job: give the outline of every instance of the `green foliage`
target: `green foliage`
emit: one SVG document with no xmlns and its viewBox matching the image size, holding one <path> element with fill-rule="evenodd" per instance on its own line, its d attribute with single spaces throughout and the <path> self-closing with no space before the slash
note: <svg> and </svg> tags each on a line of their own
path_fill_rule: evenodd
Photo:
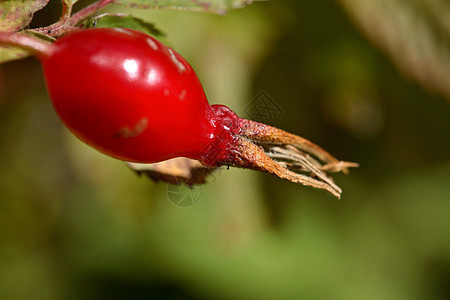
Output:
<svg viewBox="0 0 450 300">
<path fill-rule="evenodd" d="M 165 34 L 153 24 L 136 17 L 129 15 L 109 14 L 105 14 L 97 17 L 88 19 L 84 25 L 84 26 L 88 28 L 93 27 L 122 27 L 136 30 L 144 32 L 157 38 L 164 42 Z"/>
<path fill-rule="evenodd" d="M 186 10 L 193 11 L 210 12 L 219 14 L 223 14 L 232 9 L 241 8 L 245 6 L 250 4 L 255 1 L 262 1 L 260 0 L 211 0 L 167 0 L 157 1 L 147 0 L 117 0 L 116 3 L 132 7 L 150 8 L 169 9 Z"/>
<path fill-rule="evenodd" d="M 67 5 L 72 6 L 77 2 L 79 1 L 77 0 L 63 0 L 63 3 L 64 1 Z"/>
<path fill-rule="evenodd" d="M 49 0 L 8 0 L 6 1 L 0 1 L 0 31 L 16 32 L 25 28 L 31 21 L 34 13 L 45 7 Z M 19 48 L 7 47 L 0 45 L 0 63 L 12 60 L 24 58 L 28 56 L 28 52 L 20 49 Z"/>
<path fill-rule="evenodd" d="M 394 62 L 405 75 L 414 79 L 430 90 L 438 91 L 450 100 L 450 2 L 446 0 L 418 0 L 414 1 L 394 0 L 374 0 L 370 1 L 350 0 L 339 0 L 368 37 L 383 50 L 388 53 Z"/>
<path fill-rule="evenodd" d="M 23 50 L 17 47 L 5 46 L 0 46 L 0 63 L 2 63 L 18 59 L 27 58 L 30 54 L 27 50 Z"/>
<path fill-rule="evenodd" d="M 0 1 L 0 31 L 4 31 L 15 32 L 25 28 L 31 21 L 34 13 L 45 7 L 50 0 L 7 0 L 5 1 Z"/>
</svg>

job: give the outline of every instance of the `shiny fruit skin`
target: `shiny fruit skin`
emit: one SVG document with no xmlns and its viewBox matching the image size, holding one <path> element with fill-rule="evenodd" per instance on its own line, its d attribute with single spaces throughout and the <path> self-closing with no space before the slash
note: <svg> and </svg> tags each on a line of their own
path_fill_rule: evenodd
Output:
<svg viewBox="0 0 450 300">
<path fill-rule="evenodd" d="M 217 124 L 214 113 L 209 105 L 200 82 L 192 68 L 180 55 L 154 38 L 134 30 L 118 28 L 96 28 L 74 32 L 62 37 L 53 44 L 49 55 L 42 60 L 47 86 L 54 106 L 61 119 L 76 136 L 92 147 L 108 155 L 121 160 L 145 163 L 156 162 L 180 156 L 203 160 L 205 156 L 203 152 L 215 139 Z"/>
</svg>

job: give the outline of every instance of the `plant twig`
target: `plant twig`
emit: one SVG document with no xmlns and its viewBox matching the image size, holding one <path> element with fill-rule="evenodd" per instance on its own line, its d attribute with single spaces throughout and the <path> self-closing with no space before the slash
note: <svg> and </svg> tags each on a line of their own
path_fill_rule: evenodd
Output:
<svg viewBox="0 0 450 300">
<path fill-rule="evenodd" d="M 50 53 L 51 43 L 46 42 L 42 40 L 32 36 L 24 33 L 20 33 L 0 32 L 0 44 L 3 44 L 11 46 L 15 46 L 20 48 L 32 52 L 36 56 L 41 59 L 47 57 Z"/>
<path fill-rule="evenodd" d="M 72 11 L 72 6 L 68 5 L 67 4 L 63 6 L 63 12 L 61 17 L 59 21 L 49 26 L 33 29 L 31 30 L 39 33 L 54 37 L 60 36 L 68 32 L 77 30 L 76 25 L 83 20 L 94 14 L 98 12 L 98 10 L 103 8 L 110 4 L 116 2 L 113 0 L 101 0 L 84 8 L 71 16 L 70 15 Z"/>
</svg>

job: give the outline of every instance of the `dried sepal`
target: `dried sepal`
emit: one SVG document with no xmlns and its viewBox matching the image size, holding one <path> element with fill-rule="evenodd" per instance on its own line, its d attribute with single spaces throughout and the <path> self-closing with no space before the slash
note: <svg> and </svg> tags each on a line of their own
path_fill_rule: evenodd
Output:
<svg viewBox="0 0 450 300">
<path fill-rule="evenodd" d="M 342 172 L 347 174 L 350 167 L 359 167 L 357 163 L 341 161 L 337 159 L 319 146 L 304 138 L 264 124 L 244 119 L 240 119 L 240 125 L 241 131 L 238 135 L 239 142 L 239 146 L 233 157 L 227 162 L 236 167 L 251 169 L 273 174 L 283 179 L 304 185 L 326 190 L 338 198 L 340 198 L 342 192 L 341 188 L 336 185 L 328 172 Z"/>
<path fill-rule="evenodd" d="M 318 179 L 309 176 L 291 171 L 288 167 L 281 162 L 281 164 L 271 159 L 265 152 L 263 148 L 244 138 L 240 138 L 239 141 L 241 148 L 241 150 L 235 160 L 230 163 L 232 166 L 260 171 L 278 176 L 280 178 L 288 180 L 292 182 L 325 190 L 329 192 L 338 198 L 339 198 L 342 191 L 338 186 L 334 184 L 332 180 L 319 170 L 314 168 L 314 175 L 318 175 Z"/>
<path fill-rule="evenodd" d="M 206 183 L 206 179 L 216 168 L 204 166 L 199 161 L 182 157 L 181 157 L 151 164 L 143 164 L 126 162 L 127 166 L 139 175 L 144 175 L 157 182 L 162 181 L 174 184 L 174 183 L 179 184 L 183 183 L 189 186 Z"/>
<path fill-rule="evenodd" d="M 241 136 L 248 138 L 258 144 L 281 145 L 289 145 L 313 155 L 324 162 L 331 163 L 335 163 L 340 161 L 319 146 L 304 138 L 274 127 L 257 122 L 245 119 L 240 119 L 240 126 L 242 130 Z"/>
<path fill-rule="evenodd" d="M 240 132 L 236 136 L 236 144 L 232 155 L 218 165 L 225 165 L 254 170 L 275 175 L 292 182 L 325 190 L 340 199 L 342 191 L 340 187 L 336 185 L 329 173 L 340 172 L 348 173 L 348 168 L 360 166 L 356 163 L 340 161 L 319 146 L 306 139 L 267 125 L 244 119 L 240 119 Z M 129 167 L 139 174 L 143 174 L 156 181 L 163 181 L 173 184 L 183 183 L 190 186 L 205 183 L 208 176 L 217 168 L 203 165 L 200 161 L 184 158 L 176 158 L 153 164 L 145 164 L 127 163 Z"/>
</svg>

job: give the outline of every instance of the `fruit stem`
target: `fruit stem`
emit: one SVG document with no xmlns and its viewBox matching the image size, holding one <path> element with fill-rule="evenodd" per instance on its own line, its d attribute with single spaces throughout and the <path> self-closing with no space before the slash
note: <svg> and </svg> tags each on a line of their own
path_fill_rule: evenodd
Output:
<svg viewBox="0 0 450 300">
<path fill-rule="evenodd" d="M 102 0 L 88 6 L 76 13 L 70 18 L 70 22 L 72 26 L 74 26 L 81 21 L 86 18 L 96 13 L 101 9 L 105 7 L 110 4 L 116 2 L 113 0 Z"/>
<path fill-rule="evenodd" d="M 41 60 L 44 59 L 50 55 L 51 47 L 51 43 L 46 42 L 40 39 L 27 34 L 22 33 L 0 32 L 0 44 L 18 47 L 25 50 L 30 51 L 34 55 Z"/>
<path fill-rule="evenodd" d="M 33 29 L 31 30 L 39 33 L 55 37 L 60 36 L 68 32 L 78 29 L 75 27 L 78 23 L 92 15 L 96 14 L 99 10 L 105 7 L 110 4 L 115 2 L 115 0 L 101 0 L 82 9 L 73 15 L 71 17 L 70 15 L 72 11 L 72 6 L 67 6 L 63 7 L 63 12 L 61 17 L 59 21 L 49 26 Z"/>
<path fill-rule="evenodd" d="M 66 20 L 71 17 L 73 5 L 71 2 L 62 1 L 62 9 L 61 20 Z"/>
</svg>

